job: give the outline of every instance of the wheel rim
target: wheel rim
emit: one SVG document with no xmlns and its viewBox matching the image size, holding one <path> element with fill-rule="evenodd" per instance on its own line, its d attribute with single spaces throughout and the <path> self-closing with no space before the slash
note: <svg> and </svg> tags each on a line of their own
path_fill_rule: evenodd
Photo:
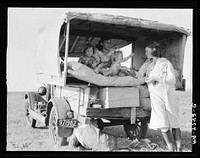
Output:
<svg viewBox="0 0 200 158">
<path fill-rule="evenodd" d="M 25 106 L 25 110 L 26 114 L 25 112 L 26 120 L 29 126 L 31 123 L 32 116 L 31 118 L 29 111 L 30 104 L 28 102 L 27 100 Z"/>
<path fill-rule="evenodd" d="M 56 125 L 57 116 L 54 108 L 53 107 L 52 112 L 50 119 L 50 134 L 55 144 L 58 144 L 59 139 L 57 133 L 57 129 L 58 127 Z"/>
<path fill-rule="evenodd" d="M 142 122 L 141 121 L 137 119 L 135 124 L 129 125 L 131 124 L 127 125 L 124 125 L 124 128 L 129 137 L 131 137 L 133 139 L 137 139 L 135 138 L 140 139 L 142 135 Z"/>
</svg>

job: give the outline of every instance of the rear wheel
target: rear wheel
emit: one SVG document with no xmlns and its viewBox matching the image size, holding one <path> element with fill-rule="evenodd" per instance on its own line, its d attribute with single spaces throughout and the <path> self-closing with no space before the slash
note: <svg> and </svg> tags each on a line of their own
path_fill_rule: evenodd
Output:
<svg viewBox="0 0 200 158">
<path fill-rule="evenodd" d="M 56 120 L 58 119 L 58 115 L 56 111 L 54 105 L 51 110 L 49 122 L 49 130 L 50 136 L 53 141 L 57 146 L 61 146 L 68 145 L 67 137 L 59 137 L 58 134 L 58 128 L 56 124 Z"/>
<path fill-rule="evenodd" d="M 30 103 L 29 102 L 27 97 L 25 104 L 25 113 L 26 121 L 28 125 L 29 126 L 33 128 L 35 128 L 36 124 L 36 120 L 33 118 L 32 117 L 29 112 L 29 110 L 31 107 Z"/>
<path fill-rule="evenodd" d="M 124 125 L 124 129 L 127 135 L 128 136 L 132 139 L 136 139 L 137 138 L 139 140 L 145 138 L 147 133 L 148 127 L 148 122 L 147 120 L 137 119 L 135 123 L 136 124 L 128 124 Z"/>
</svg>

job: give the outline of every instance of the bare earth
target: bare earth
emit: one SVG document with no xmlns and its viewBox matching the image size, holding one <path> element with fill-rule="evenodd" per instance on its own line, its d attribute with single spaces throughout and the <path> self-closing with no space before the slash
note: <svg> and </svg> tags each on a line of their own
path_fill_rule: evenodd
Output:
<svg viewBox="0 0 200 158">
<path fill-rule="evenodd" d="M 24 92 L 8 92 L 7 95 L 7 142 L 6 147 L 7 151 L 78 151 L 83 151 L 79 148 L 75 148 L 68 146 L 57 147 L 54 145 L 49 137 L 49 132 L 47 127 L 44 127 L 38 123 L 37 128 L 31 128 L 27 126 L 25 119 L 24 96 Z M 192 128 L 191 130 L 192 124 L 192 108 L 191 103 L 192 105 L 192 100 L 191 91 L 182 92 L 176 91 L 178 96 L 180 105 L 180 114 L 179 112 L 181 122 L 182 142 L 183 152 L 192 152 L 192 145 L 191 138 Z M 157 148 L 153 149 L 148 148 L 148 146 L 144 146 L 137 149 L 136 151 L 141 152 L 147 151 L 149 152 L 153 151 L 158 152 L 166 151 L 164 142 L 163 144 L 163 139 L 160 132 L 153 130 L 149 129 L 146 138 L 148 139 L 153 143 L 157 144 L 158 146 Z M 121 140 L 121 143 L 125 143 L 130 142 L 125 133 L 122 126 L 115 126 L 111 127 L 107 127 L 102 131 L 105 133 L 110 134 L 116 137 Z"/>
</svg>

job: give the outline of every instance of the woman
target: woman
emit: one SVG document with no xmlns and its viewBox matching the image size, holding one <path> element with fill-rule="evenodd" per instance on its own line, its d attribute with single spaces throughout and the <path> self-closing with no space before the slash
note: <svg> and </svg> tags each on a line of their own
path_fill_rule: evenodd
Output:
<svg viewBox="0 0 200 158">
<path fill-rule="evenodd" d="M 97 45 L 96 48 L 94 56 L 100 64 L 99 65 L 96 69 L 95 72 L 97 73 L 101 72 L 102 68 L 109 68 L 111 65 L 111 57 L 114 52 L 114 49 L 111 50 L 110 47 L 110 42 L 111 44 L 110 37 L 103 37 L 105 38 L 101 38 L 101 39 Z"/>
<path fill-rule="evenodd" d="M 152 111 L 151 110 L 151 115 L 149 128 L 160 129 L 169 150 L 170 151 L 174 151 L 171 135 L 170 128 L 172 128 L 173 137 L 175 141 L 176 147 L 176 151 L 181 151 L 181 134 L 179 120 L 178 116 L 179 112 L 178 106 L 175 94 L 174 95 L 175 90 L 175 86 L 176 80 L 173 67 L 171 63 L 165 58 L 159 58 L 159 44 L 155 42 L 145 47 L 145 54 L 147 58 L 146 62 L 142 66 L 137 74 L 138 78 L 144 78 L 146 83 L 147 83 L 150 95 Z"/>
</svg>

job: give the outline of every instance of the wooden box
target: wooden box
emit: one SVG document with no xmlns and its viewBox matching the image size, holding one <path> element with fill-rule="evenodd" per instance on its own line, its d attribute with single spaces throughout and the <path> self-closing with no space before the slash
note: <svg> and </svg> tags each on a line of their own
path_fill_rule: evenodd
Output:
<svg viewBox="0 0 200 158">
<path fill-rule="evenodd" d="M 125 107 L 138 107 L 139 105 L 139 89 L 134 87 L 107 87 L 103 88 L 100 88 L 99 93 L 99 97 L 103 105 L 103 108 L 108 108 Z"/>
</svg>

